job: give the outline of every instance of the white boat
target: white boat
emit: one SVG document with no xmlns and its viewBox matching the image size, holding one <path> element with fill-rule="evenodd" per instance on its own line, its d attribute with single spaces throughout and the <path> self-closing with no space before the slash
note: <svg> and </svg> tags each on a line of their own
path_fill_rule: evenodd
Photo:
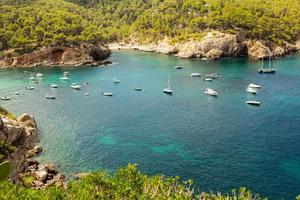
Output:
<svg viewBox="0 0 300 200">
<path fill-rule="evenodd" d="M 32 86 L 28 86 L 24 88 L 27 90 L 34 90 L 34 87 Z"/>
<path fill-rule="evenodd" d="M 46 95 L 45 98 L 48 99 L 55 99 L 57 98 L 53 95 Z"/>
<path fill-rule="evenodd" d="M 176 66 L 173 68 L 178 69 L 183 69 L 183 67 L 181 66 Z"/>
<path fill-rule="evenodd" d="M 10 97 L 6 96 L 2 96 L 4 97 L 0 97 L 0 100 L 10 100 Z"/>
<path fill-rule="evenodd" d="M 206 78 L 203 80 L 208 81 L 213 81 L 213 79 L 211 78 Z"/>
<path fill-rule="evenodd" d="M 76 83 L 72 83 L 70 87 L 73 89 L 78 90 L 82 89 L 81 88 L 80 85 L 79 85 Z"/>
<path fill-rule="evenodd" d="M 43 74 L 42 73 L 38 73 L 37 72 L 36 77 L 43 77 Z"/>
<path fill-rule="evenodd" d="M 52 84 L 51 83 L 50 88 L 57 88 L 60 87 L 56 84 Z"/>
<path fill-rule="evenodd" d="M 136 88 L 133 90 L 138 91 L 142 91 L 142 88 Z"/>
<path fill-rule="evenodd" d="M 66 72 L 63 72 L 64 77 L 65 76 L 69 75 L 69 71 L 64 71 Z"/>
<path fill-rule="evenodd" d="M 33 81 L 37 79 L 35 77 L 31 77 L 30 76 L 29 80 Z"/>
<path fill-rule="evenodd" d="M 220 76 L 216 73 L 213 73 L 205 75 L 206 78 L 210 78 L 215 79 L 219 77 Z"/>
<path fill-rule="evenodd" d="M 114 85 L 115 84 L 120 83 L 120 80 L 119 80 L 115 78 L 113 80 Z"/>
<path fill-rule="evenodd" d="M 66 76 L 64 76 L 59 79 L 61 80 L 66 80 L 70 79 Z"/>
<path fill-rule="evenodd" d="M 257 88 L 258 89 L 262 87 L 259 85 L 255 85 L 257 84 L 250 83 L 248 86 L 248 88 Z"/>
<path fill-rule="evenodd" d="M 19 92 L 15 92 L 14 95 L 17 96 L 21 94 Z"/>
<path fill-rule="evenodd" d="M 276 69 L 271 67 L 271 62 L 272 58 L 273 57 L 269 56 L 269 67 L 268 68 L 264 68 L 264 61 L 262 57 L 262 65 L 260 69 L 259 68 L 258 73 L 269 73 L 273 74 L 276 73 Z"/>
<path fill-rule="evenodd" d="M 113 93 L 107 92 L 102 92 L 101 95 L 106 96 L 113 96 Z"/>
<path fill-rule="evenodd" d="M 261 103 L 258 101 L 252 100 L 248 100 L 250 101 L 245 101 L 247 102 L 245 103 L 249 105 L 260 106 Z"/>
<path fill-rule="evenodd" d="M 85 96 L 89 96 L 89 93 L 84 93 Z"/>
<path fill-rule="evenodd" d="M 192 77 L 201 77 L 201 74 L 199 73 L 193 73 L 189 75 Z"/>
<path fill-rule="evenodd" d="M 170 76 L 169 74 L 168 83 L 168 88 L 163 89 L 163 93 L 167 94 L 172 95 L 173 91 L 171 89 Z"/>
<path fill-rule="evenodd" d="M 203 92 L 206 94 L 212 96 L 218 96 L 218 93 L 214 90 L 210 88 L 208 88 Z"/>
<path fill-rule="evenodd" d="M 247 87 L 246 91 L 252 94 L 256 94 L 257 92 L 257 90 L 253 88 Z"/>
</svg>

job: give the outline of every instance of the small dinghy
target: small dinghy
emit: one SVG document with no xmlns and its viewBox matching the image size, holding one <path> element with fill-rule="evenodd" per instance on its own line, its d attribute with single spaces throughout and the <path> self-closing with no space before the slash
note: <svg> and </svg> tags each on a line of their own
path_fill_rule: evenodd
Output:
<svg viewBox="0 0 300 200">
<path fill-rule="evenodd" d="M 27 90 L 34 90 L 34 87 L 32 86 L 28 86 L 24 88 Z"/>
<path fill-rule="evenodd" d="M 68 80 L 70 79 L 66 76 L 64 76 L 59 79 L 61 80 Z"/>
<path fill-rule="evenodd" d="M 248 87 L 246 90 L 247 92 L 253 94 L 257 94 L 257 90 L 256 90 L 253 88 Z"/>
<path fill-rule="evenodd" d="M 248 88 L 257 88 L 258 89 L 262 87 L 259 85 L 255 85 L 257 84 L 250 83 L 248 86 Z"/>
<path fill-rule="evenodd" d="M 121 81 L 115 78 L 113 80 L 114 85 L 115 84 L 121 83 L 119 82 Z"/>
<path fill-rule="evenodd" d="M 37 79 L 34 77 L 30 77 L 29 80 L 34 81 Z"/>
<path fill-rule="evenodd" d="M 66 72 L 63 72 L 64 77 L 65 76 L 69 75 L 69 71 L 64 71 Z"/>
<path fill-rule="evenodd" d="M 192 77 L 201 77 L 201 74 L 199 73 L 193 73 L 189 75 Z"/>
<path fill-rule="evenodd" d="M 206 94 L 212 96 L 216 96 L 214 97 L 218 96 L 218 94 L 215 90 L 208 88 L 203 92 Z"/>
<path fill-rule="evenodd" d="M 6 100 L 4 101 L 10 100 L 10 97 L 6 96 L 2 96 L 4 97 L 0 97 L 0 100 Z"/>
<path fill-rule="evenodd" d="M 87 85 L 89 85 L 89 83 L 90 82 L 86 81 L 82 84 Z"/>
<path fill-rule="evenodd" d="M 181 66 L 176 66 L 173 68 L 178 69 L 183 69 L 183 67 Z"/>
<path fill-rule="evenodd" d="M 21 94 L 19 92 L 15 92 L 14 95 L 17 96 Z"/>
<path fill-rule="evenodd" d="M 113 93 L 107 92 L 102 92 L 101 95 L 104 96 L 113 96 Z"/>
<path fill-rule="evenodd" d="M 134 91 L 142 91 L 142 88 L 135 88 Z"/>
<path fill-rule="evenodd" d="M 256 106 L 260 106 L 261 103 L 259 101 L 251 100 L 250 101 L 246 101 L 246 104 Z"/>
<path fill-rule="evenodd" d="M 45 98 L 48 99 L 55 99 L 57 98 L 53 95 L 46 95 Z"/>
<path fill-rule="evenodd" d="M 85 96 L 89 96 L 89 93 L 84 93 Z"/>
<path fill-rule="evenodd" d="M 58 88 L 58 85 L 56 84 L 52 84 L 51 83 L 50 88 Z"/>
<path fill-rule="evenodd" d="M 213 81 L 213 79 L 211 78 L 206 78 L 203 80 L 208 81 Z"/>
<path fill-rule="evenodd" d="M 79 85 L 76 83 L 72 83 L 70 87 L 73 89 L 78 90 L 82 89 L 81 88 L 80 85 Z"/>
<path fill-rule="evenodd" d="M 37 72 L 36 77 L 43 77 L 43 74 L 42 73 L 38 73 Z"/>
</svg>

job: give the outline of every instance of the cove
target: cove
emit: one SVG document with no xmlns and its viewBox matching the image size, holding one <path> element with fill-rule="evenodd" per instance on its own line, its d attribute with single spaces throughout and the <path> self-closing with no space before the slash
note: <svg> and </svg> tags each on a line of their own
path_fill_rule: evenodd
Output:
<svg viewBox="0 0 300 200">
<path fill-rule="evenodd" d="M 185 60 L 170 56 L 130 51 L 115 51 L 111 59 L 115 64 L 97 68 L 78 67 L 70 68 L 0 69 L 0 94 L 12 96 L 10 101 L 1 101 L 0 105 L 17 114 L 25 112 L 35 115 L 40 131 L 40 143 L 44 148 L 44 152 L 38 159 L 43 162 L 50 161 L 57 163 L 60 171 L 68 174 L 101 169 L 113 171 L 120 166 L 124 166 L 128 163 L 138 163 L 140 171 L 152 174 L 160 173 L 171 176 L 179 176 L 183 179 L 193 179 L 199 190 L 228 192 L 233 188 L 244 186 L 261 195 L 276 198 L 293 199 L 300 191 L 299 167 L 300 153 L 300 57 L 296 55 L 275 60 L 274 65 L 278 70 L 275 75 L 258 74 L 257 69 L 260 63 L 241 58 L 217 61 Z M 194 72 L 205 74 L 215 72 L 223 76 L 211 82 L 207 82 L 200 78 L 192 78 L 188 75 Z M 39 85 L 34 85 L 35 89 L 31 91 L 24 90 L 24 87 L 30 85 L 29 77 L 39 72 L 44 75 Z M 256 96 L 245 93 L 246 86 L 252 82 L 263 86 Z M 170 96 L 162 93 L 162 89 L 167 87 L 169 73 L 171 78 L 171 84 L 174 94 Z M 90 83 L 79 91 L 72 90 L 69 84 L 76 82 L 82 85 L 85 80 Z M 206 88 L 215 89 L 220 94 L 216 99 L 203 93 Z M 260 107 L 253 107 L 245 104 L 245 100 L 257 99 L 262 103 Z M 70 81 L 60 81 L 59 79 L 67 69 L 70 73 Z M 47 100 L 44 95 L 48 92 L 55 93 L 57 100 Z M 102 91 L 109 91 L 114 93 L 113 97 L 100 96 Z M 60 88 L 51 90 L 48 86 L 54 82 L 59 84 Z M 183 70 L 174 70 L 175 65 L 183 65 Z M 121 84 L 113 84 L 113 78 L 118 78 Z M 138 87 L 142 87 L 141 93 L 133 90 Z M 19 96 L 11 95 L 16 91 L 20 92 Z M 90 96 L 84 96 L 85 91 Z"/>
</svg>

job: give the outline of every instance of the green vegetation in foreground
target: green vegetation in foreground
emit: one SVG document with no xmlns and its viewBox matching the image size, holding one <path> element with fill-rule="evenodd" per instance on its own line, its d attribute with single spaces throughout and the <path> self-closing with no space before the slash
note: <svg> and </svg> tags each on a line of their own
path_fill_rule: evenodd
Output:
<svg viewBox="0 0 300 200">
<path fill-rule="evenodd" d="M 232 199 L 241 200 L 263 199 L 257 195 L 253 195 L 251 192 L 244 188 L 232 191 L 232 193 L 223 195 L 219 193 L 214 194 L 210 193 L 204 193 L 198 194 L 196 193 L 191 181 L 179 182 L 178 177 L 172 178 L 157 175 L 152 177 L 142 174 L 137 171 L 136 165 L 129 164 L 126 168 L 120 168 L 111 176 L 103 172 L 96 172 L 77 181 L 72 181 L 68 183 L 67 189 L 64 189 L 56 187 L 50 187 L 43 190 L 37 190 L 15 185 L 7 181 L 0 182 L 0 199 L 71 199 L 69 200 L 77 199 L 88 200 L 95 199 L 183 199 L 187 200 L 192 199 L 200 199 L 204 200 L 208 199 L 215 200 L 228 200 Z"/>
<path fill-rule="evenodd" d="M 159 40 L 167 36 L 175 42 L 202 38 L 205 32 L 212 29 L 233 33 L 242 32 L 249 38 L 270 40 L 278 44 L 284 41 L 294 42 L 300 37 L 300 0 L 294 0 L 146 0 L 69 0 L 70 2 L 63 0 L 1 0 L 0 5 L 0 51 L 12 48 L 29 51 L 37 47 L 55 44 L 77 44 L 83 42 L 94 43 L 127 40 L 132 33 L 140 41 L 145 43 Z"/>
<path fill-rule="evenodd" d="M 0 163 L 0 181 L 7 179 L 11 171 L 11 167 L 9 162 L 5 161 L 7 162 Z"/>
</svg>

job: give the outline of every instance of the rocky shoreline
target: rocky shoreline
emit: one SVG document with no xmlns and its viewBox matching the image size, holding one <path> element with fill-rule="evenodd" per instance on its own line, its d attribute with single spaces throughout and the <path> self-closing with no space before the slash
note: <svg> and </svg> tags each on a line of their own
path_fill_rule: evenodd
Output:
<svg viewBox="0 0 300 200">
<path fill-rule="evenodd" d="M 252 59 L 259 59 L 268 57 L 270 55 L 277 57 L 285 56 L 285 55 L 297 52 L 300 50 L 300 41 L 293 44 L 285 42 L 281 45 L 277 45 L 269 41 L 259 40 L 254 40 L 248 39 L 244 36 L 240 34 L 232 34 L 224 33 L 217 31 L 213 31 L 208 33 L 199 41 L 191 41 L 180 43 L 175 44 L 171 44 L 168 38 L 158 42 L 144 45 L 139 43 L 135 39 L 131 39 L 130 42 L 112 43 L 108 45 L 111 50 L 136 50 L 148 52 L 153 52 L 177 56 L 177 57 L 182 58 L 200 58 L 214 60 L 220 59 L 226 57 L 235 57 L 246 56 Z"/>
<path fill-rule="evenodd" d="M 12 170 L 10 174 L 9 179 L 13 182 L 17 184 L 21 184 L 37 189 L 46 187 L 54 185 L 59 186 L 65 186 L 65 175 L 58 172 L 58 171 L 55 165 L 51 163 L 46 163 L 42 164 L 33 158 L 43 150 L 40 146 L 36 146 L 38 141 L 38 129 L 34 117 L 27 114 L 23 114 L 15 119 L 10 118 L 5 115 L 1 116 L 0 121 L 0 140 L 4 141 L 8 145 L 12 146 L 15 150 L 7 156 L 6 160 L 10 163 Z"/>
<path fill-rule="evenodd" d="M 14 51 L 7 51 L 4 56 L 0 60 L 0 68 L 17 67 L 24 67 L 22 68 L 31 67 L 38 67 L 61 66 L 83 66 L 81 65 L 90 66 L 97 66 L 102 65 L 111 64 L 111 61 L 105 60 L 111 55 L 111 50 L 107 46 L 101 45 L 96 46 L 87 44 L 82 44 L 75 46 L 61 46 L 43 47 L 32 52 L 22 55 L 14 56 Z"/>
</svg>

